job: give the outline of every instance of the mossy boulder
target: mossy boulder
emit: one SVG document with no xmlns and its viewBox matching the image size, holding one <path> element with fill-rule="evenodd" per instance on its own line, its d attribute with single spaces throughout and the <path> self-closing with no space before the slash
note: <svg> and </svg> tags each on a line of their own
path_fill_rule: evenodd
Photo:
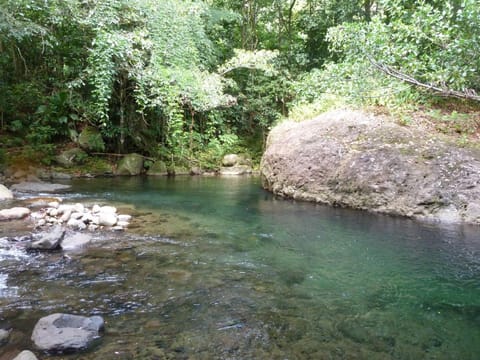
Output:
<svg viewBox="0 0 480 360">
<path fill-rule="evenodd" d="M 99 130 L 90 126 L 88 126 L 83 129 L 78 138 L 78 142 L 81 148 L 88 152 L 101 152 L 105 150 L 105 144 L 103 139 Z"/>
<path fill-rule="evenodd" d="M 116 175 L 131 175 L 133 176 L 141 174 L 144 168 L 144 159 L 141 155 L 134 153 L 124 156 L 119 162 L 117 168 Z"/>
<path fill-rule="evenodd" d="M 60 165 L 64 167 L 71 167 L 80 164 L 82 164 L 88 156 L 85 151 L 79 148 L 73 148 L 64 151 L 60 154 L 55 157 L 55 161 Z"/>
<path fill-rule="evenodd" d="M 167 166 L 164 161 L 158 160 L 151 165 L 147 173 L 147 175 L 152 176 L 164 176 L 168 175 L 168 170 Z"/>
</svg>

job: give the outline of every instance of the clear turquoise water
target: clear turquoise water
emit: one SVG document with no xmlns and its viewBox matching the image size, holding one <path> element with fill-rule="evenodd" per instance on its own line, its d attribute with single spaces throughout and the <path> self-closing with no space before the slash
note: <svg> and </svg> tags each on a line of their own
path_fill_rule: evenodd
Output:
<svg viewBox="0 0 480 360">
<path fill-rule="evenodd" d="M 106 332 L 100 344 L 90 352 L 54 358 L 78 359 L 480 359 L 480 232 L 478 227 L 439 225 L 279 199 L 261 189 L 258 179 L 252 178 L 125 178 L 76 180 L 70 201 L 113 203 L 136 218 L 126 233 L 99 234 L 90 248 L 79 253 L 40 255 L 28 258 L 5 258 L 0 263 L 8 276 L 7 287 L 0 299 L 3 320 L 17 328 L 16 339 L 3 353 L 17 347 L 28 348 L 31 329 L 38 317 L 57 311 L 103 315 L 107 323 Z"/>
</svg>

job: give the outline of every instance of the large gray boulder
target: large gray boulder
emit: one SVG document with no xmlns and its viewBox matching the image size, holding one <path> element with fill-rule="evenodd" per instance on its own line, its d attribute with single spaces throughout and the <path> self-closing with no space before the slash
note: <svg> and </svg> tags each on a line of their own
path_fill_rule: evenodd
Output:
<svg viewBox="0 0 480 360">
<path fill-rule="evenodd" d="M 8 188 L 1 184 L 0 185 L 0 201 L 5 200 L 13 199 L 13 194 Z"/>
<path fill-rule="evenodd" d="M 64 191 L 70 189 L 71 187 L 70 185 L 58 184 L 43 182 L 20 182 L 22 183 L 15 184 L 11 186 L 11 189 L 15 191 L 21 192 L 44 193 L 51 193 L 60 191 Z"/>
<path fill-rule="evenodd" d="M 126 155 L 119 161 L 116 173 L 118 175 L 139 175 L 143 171 L 144 165 L 144 159 L 141 155 L 134 153 Z"/>
<path fill-rule="evenodd" d="M 0 221 L 11 220 L 16 220 L 24 218 L 30 214 L 31 213 L 30 209 L 23 207 L 15 207 L 13 208 L 0 210 Z"/>
<path fill-rule="evenodd" d="M 93 341 L 99 338 L 104 327 L 104 322 L 102 317 L 98 316 L 87 317 L 68 314 L 57 313 L 41 318 L 35 325 L 31 339 L 39 350 L 53 352 L 76 351 L 86 349 L 91 346 Z"/>
<path fill-rule="evenodd" d="M 439 220 L 447 222 L 463 222 L 480 224 L 480 155 L 478 151 L 460 148 L 438 135 L 430 135 L 416 128 L 401 126 L 385 118 L 357 111 L 344 110 L 326 113 L 315 119 L 299 123 L 285 122 L 274 128 L 268 138 L 267 147 L 261 162 L 261 171 L 263 186 L 274 193 L 285 197 L 359 209 L 418 218 Z"/>
</svg>

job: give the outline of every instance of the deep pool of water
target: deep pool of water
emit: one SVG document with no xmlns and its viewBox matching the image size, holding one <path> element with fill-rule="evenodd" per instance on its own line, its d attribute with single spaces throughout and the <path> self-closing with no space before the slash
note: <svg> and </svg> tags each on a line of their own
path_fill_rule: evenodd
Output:
<svg viewBox="0 0 480 360">
<path fill-rule="evenodd" d="M 106 319 L 106 332 L 97 346 L 86 353 L 55 356 L 37 353 L 41 359 L 380 359 L 480 359 L 480 232 L 478 227 L 439 225 L 279 199 L 262 190 L 257 178 L 124 178 L 75 180 L 66 201 L 90 203 L 97 202 L 113 204 L 135 217 L 130 228 L 126 233 L 98 233 L 90 247 L 78 252 L 28 255 L 10 243 L 0 243 L 0 325 L 13 327 L 9 345 L 0 348 L 0 359 L 7 359 L 19 349 L 34 348 L 29 339 L 37 318 L 55 312 L 67 312 L 86 315 L 99 314 Z"/>
</svg>

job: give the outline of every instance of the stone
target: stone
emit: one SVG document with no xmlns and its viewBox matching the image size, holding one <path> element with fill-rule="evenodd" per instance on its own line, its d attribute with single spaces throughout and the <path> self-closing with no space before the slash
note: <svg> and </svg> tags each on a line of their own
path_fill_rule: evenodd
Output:
<svg viewBox="0 0 480 360">
<path fill-rule="evenodd" d="M 88 152 L 103 152 L 105 149 L 105 144 L 103 139 L 99 130 L 90 126 L 86 126 L 82 131 L 79 136 L 78 141 L 79 144 L 82 149 Z"/>
<path fill-rule="evenodd" d="M 101 211 L 101 207 L 97 204 L 95 204 L 92 208 L 92 213 L 99 213 Z"/>
<path fill-rule="evenodd" d="M 117 167 L 116 174 L 119 175 L 131 175 L 133 176 L 141 174 L 144 168 L 144 159 L 141 155 L 134 153 L 124 156 L 119 162 Z"/>
<path fill-rule="evenodd" d="M 250 166 L 246 165 L 235 165 L 237 166 L 227 167 L 223 167 L 221 168 L 219 173 L 220 175 L 229 176 L 236 176 L 240 175 L 251 174 L 252 173 L 252 169 Z"/>
<path fill-rule="evenodd" d="M 13 208 L 0 210 L 0 221 L 5 220 L 15 220 L 24 218 L 30 214 L 31 213 L 30 209 L 23 207 L 15 207 Z"/>
<path fill-rule="evenodd" d="M 168 174 L 168 170 L 166 165 L 165 162 L 164 162 L 160 160 L 156 160 L 150 167 L 147 172 L 147 175 L 152 176 L 167 176 Z"/>
<path fill-rule="evenodd" d="M 76 203 L 74 206 L 74 211 L 79 213 L 83 213 L 85 210 L 85 209 L 84 205 L 80 203 Z"/>
<path fill-rule="evenodd" d="M 458 147 L 451 141 L 435 134 L 430 135 L 421 129 L 401 126 L 385 117 L 360 111 L 336 110 L 307 121 L 296 123 L 287 121 L 275 127 L 269 134 L 266 149 L 261 161 L 262 187 L 280 196 L 302 200 L 395 215 L 453 223 L 463 222 L 480 224 L 479 212 L 476 204 L 480 204 L 480 154 L 472 149 Z"/>
<path fill-rule="evenodd" d="M 84 161 L 88 156 L 85 151 L 79 148 L 73 148 L 64 151 L 55 157 L 55 161 L 60 165 L 67 168 L 72 167 L 79 164 L 82 164 Z"/>
<path fill-rule="evenodd" d="M 104 321 L 102 317 L 98 316 L 87 317 L 69 314 L 55 313 L 40 319 L 35 326 L 31 338 L 37 348 L 42 351 L 57 352 L 78 351 L 88 349 L 96 339 L 100 337 L 104 327 Z"/>
<path fill-rule="evenodd" d="M 47 210 L 47 214 L 54 217 L 58 216 L 59 213 L 58 208 L 51 208 Z"/>
<path fill-rule="evenodd" d="M 74 210 L 75 212 L 75 206 L 71 204 L 62 204 L 56 209 L 58 209 L 58 213 L 59 215 L 64 214 L 68 212 L 71 214 Z"/>
<path fill-rule="evenodd" d="M 83 230 L 87 228 L 87 225 L 82 221 L 78 219 L 70 218 L 67 223 L 67 226 L 71 227 L 72 229 L 79 230 Z"/>
<path fill-rule="evenodd" d="M 59 221 L 63 222 L 67 222 L 69 220 L 72 213 L 72 209 L 66 209 L 62 212 L 58 211 L 59 214 L 62 214 L 60 218 L 59 217 Z"/>
<path fill-rule="evenodd" d="M 45 193 L 50 193 L 54 192 L 63 191 L 70 189 L 71 187 L 70 185 L 58 184 L 42 182 L 23 182 L 16 184 L 12 185 L 11 189 L 15 191 L 22 192 Z"/>
<path fill-rule="evenodd" d="M 62 239 L 63 241 L 65 235 L 65 231 L 62 227 L 57 225 L 53 227 L 50 231 L 44 232 L 37 235 L 37 239 L 33 241 L 26 246 L 27 250 L 33 250 L 46 251 L 59 249 L 61 245 Z"/>
<path fill-rule="evenodd" d="M 98 221 L 99 225 L 104 226 L 114 226 L 117 222 L 117 217 L 115 213 L 109 212 L 100 212 L 99 215 L 99 219 Z"/>
<path fill-rule="evenodd" d="M 132 217 L 131 215 L 121 214 L 119 215 L 118 216 L 118 221 L 127 222 L 129 222 L 130 221 Z"/>
<path fill-rule="evenodd" d="M 197 166 L 190 168 L 190 175 L 195 175 L 193 176 L 201 175 L 203 174 L 203 170 L 199 167 L 195 167 Z"/>
<path fill-rule="evenodd" d="M 84 215 L 83 213 L 79 212 L 72 212 L 70 216 L 70 219 L 72 219 L 76 220 L 81 219 Z"/>
<path fill-rule="evenodd" d="M 49 176 L 51 180 L 70 180 L 72 177 L 72 175 L 65 173 L 52 171 Z"/>
<path fill-rule="evenodd" d="M 75 234 L 66 235 L 64 239 L 61 244 L 62 249 L 66 251 L 69 251 L 78 250 L 85 247 L 87 245 L 92 241 L 92 236 L 88 234 L 84 233 L 73 233 Z"/>
<path fill-rule="evenodd" d="M 129 226 L 129 222 L 125 221 L 117 221 L 116 225 L 121 227 L 125 227 L 124 228 Z"/>
<path fill-rule="evenodd" d="M 235 154 L 226 154 L 222 159 L 222 165 L 225 167 L 231 167 L 237 165 L 240 159 L 239 155 Z"/>
<path fill-rule="evenodd" d="M 107 213 L 111 213 L 116 214 L 117 210 L 117 208 L 113 206 L 103 206 L 101 207 L 100 207 L 98 212 Z"/>
<path fill-rule="evenodd" d="M 13 360 L 38 360 L 34 353 L 28 350 L 24 350 L 16 356 Z"/>
<path fill-rule="evenodd" d="M 59 206 L 60 205 L 58 201 L 51 201 L 53 202 L 49 202 L 48 205 L 47 203 L 48 207 L 57 209 Z"/>
<path fill-rule="evenodd" d="M 4 344 L 8 343 L 9 338 L 11 330 L 1 329 L 0 330 L 0 345 L 4 345 Z"/>
<path fill-rule="evenodd" d="M 187 168 L 183 166 L 174 166 L 171 170 L 172 175 L 179 176 L 190 175 L 190 169 Z"/>
<path fill-rule="evenodd" d="M 8 188 L 1 184 L 0 185 L 0 201 L 5 200 L 13 199 L 13 194 Z"/>
</svg>

